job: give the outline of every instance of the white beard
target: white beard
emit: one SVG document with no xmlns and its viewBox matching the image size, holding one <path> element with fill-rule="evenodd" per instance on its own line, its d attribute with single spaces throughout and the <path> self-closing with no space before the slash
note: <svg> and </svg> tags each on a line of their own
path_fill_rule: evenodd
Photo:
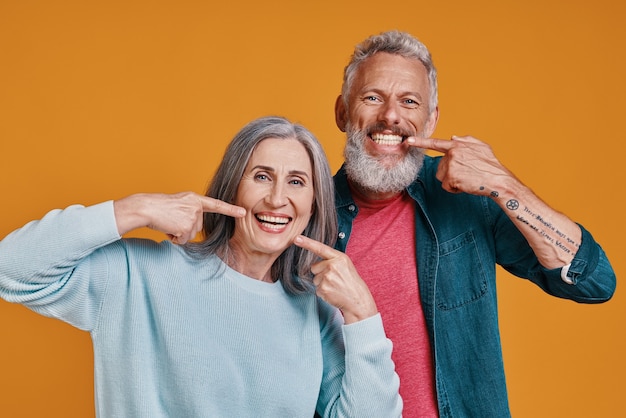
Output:
<svg viewBox="0 0 626 418">
<path fill-rule="evenodd" d="M 366 190 L 378 193 L 398 193 L 408 187 L 415 179 L 423 164 L 424 154 L 420 148 L 410 147 L 409 153 L 403 158 L 389 156 L 378 158 L 369 155 L 365 149 L 365 141 L 369 140 L 365 131 L 354 130 L 349 124 L 346 126 L 347 140 L 344 151 L 345 167 L 349 179 L 357 185 Z M 383 163 L 382 158 L 388 159 L 393 158 L 394 160 L 391 165 Z"/>
</svg>

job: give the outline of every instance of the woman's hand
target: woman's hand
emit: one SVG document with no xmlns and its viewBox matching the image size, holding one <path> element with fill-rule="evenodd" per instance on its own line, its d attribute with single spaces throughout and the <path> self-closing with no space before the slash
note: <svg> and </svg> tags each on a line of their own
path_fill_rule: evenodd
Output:
<svg viewBox="0 0 626 418">
<path fill-rule="evenodd" d="M 313 282 L 316 287 L 316 292 L 319 297 L 342 311 L 345 323 L 348 324 L 368 318 L 378 313 L 377 307 L 368 287 L 356 270 L 351 260 L 347 255 L 324 244 L 301 235 L 294 239 L 294 244 L 310 251 L 322 258 L 322 260 L 314 264 L 311 269 L 314 276 Z"/>
<path fill-rule="evenodd" d="M 228 203 L 191 192 L 182 192 L 175 194 L 135 194 L 114 202 L 115 215 L 120 236 L 137 228 L 146 227 L 165 233 L 175 244 L 183 244 L 194 238 L 203 228 L 203 212 L 212 212 L 234 217 L 244 217 L 245 209 Z"/>
</svg>

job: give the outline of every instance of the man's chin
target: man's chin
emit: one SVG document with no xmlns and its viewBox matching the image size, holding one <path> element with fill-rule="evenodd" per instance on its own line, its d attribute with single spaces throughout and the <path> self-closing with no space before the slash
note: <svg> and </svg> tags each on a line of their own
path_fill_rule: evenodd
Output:
<svg viewBox="0 0 626 418">
<path fill-rule="evenodd" d="M 349 179 L 357 184 L 363 189 L 378 193 L 394 193 L 402 191 L 410 185 L 416 178 L 422 164 L 423 158 L 413 158 L 411 162 L 406 161 L 402 164 L 395 163 L 387 167 L 382 164 L 378 161 L 374 162 L 372 161 L 366 166 L 352 164 L 346 160 L 346 169 Z"/>
<path fill-rule="evenodd" d="M 355 183 L 368 190 L 385 193 L 399 192 L 409 186 L 415 179 L 422 165 L 424 154 L 415 147 L 393 146 L 395 153 L 386 148 L 377 148 L 371 145 L 376 145 L 361 132 L 348 132 L 348 138 L 344 152 L 346 170 L 349 178 Z"/>
<path fill-rule="evenodd" d="M 386 155 L 384 156 L 379 156 L 376 160 L 378 167 L 383 170 L 392 171 L 398 167 L 407 156 L 393 155 Z"/>
</svg>

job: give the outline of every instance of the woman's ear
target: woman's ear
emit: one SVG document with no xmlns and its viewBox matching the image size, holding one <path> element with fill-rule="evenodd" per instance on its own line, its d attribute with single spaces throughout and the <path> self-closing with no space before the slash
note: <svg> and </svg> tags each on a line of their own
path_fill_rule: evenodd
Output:
<svg viewBox="0 0 626 418">
<path fill-rule="evenodd" d="M 346 122 L 347 118 L 346 113 L 346 109 L 343 97 L 342 95 L 339 95 L 336 100 L 335 105 L 335 118 L 337 127 L 343 132 L 345 132 Z"/>
</svg>

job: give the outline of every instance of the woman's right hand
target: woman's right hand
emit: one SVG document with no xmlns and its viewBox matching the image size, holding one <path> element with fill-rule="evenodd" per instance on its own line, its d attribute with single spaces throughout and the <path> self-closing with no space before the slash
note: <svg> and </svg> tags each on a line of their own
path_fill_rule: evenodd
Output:
<svg viewBox="0 0 626 418">
<path fill-rule="evenodd" d="M 244 217 L 245 209 L 216 199 L 190 192 L 183 192 L 175 194 L 136 194 L 114 201 L 115 215 L 119 234 L 122 235 L 135 229 L 145 227 L 162 232 L 168 236 L 173 243 L 183 244 L 194 238 L 203 228 L 203 213 L 212 212 L 234 217 Z"/>
</svg>

